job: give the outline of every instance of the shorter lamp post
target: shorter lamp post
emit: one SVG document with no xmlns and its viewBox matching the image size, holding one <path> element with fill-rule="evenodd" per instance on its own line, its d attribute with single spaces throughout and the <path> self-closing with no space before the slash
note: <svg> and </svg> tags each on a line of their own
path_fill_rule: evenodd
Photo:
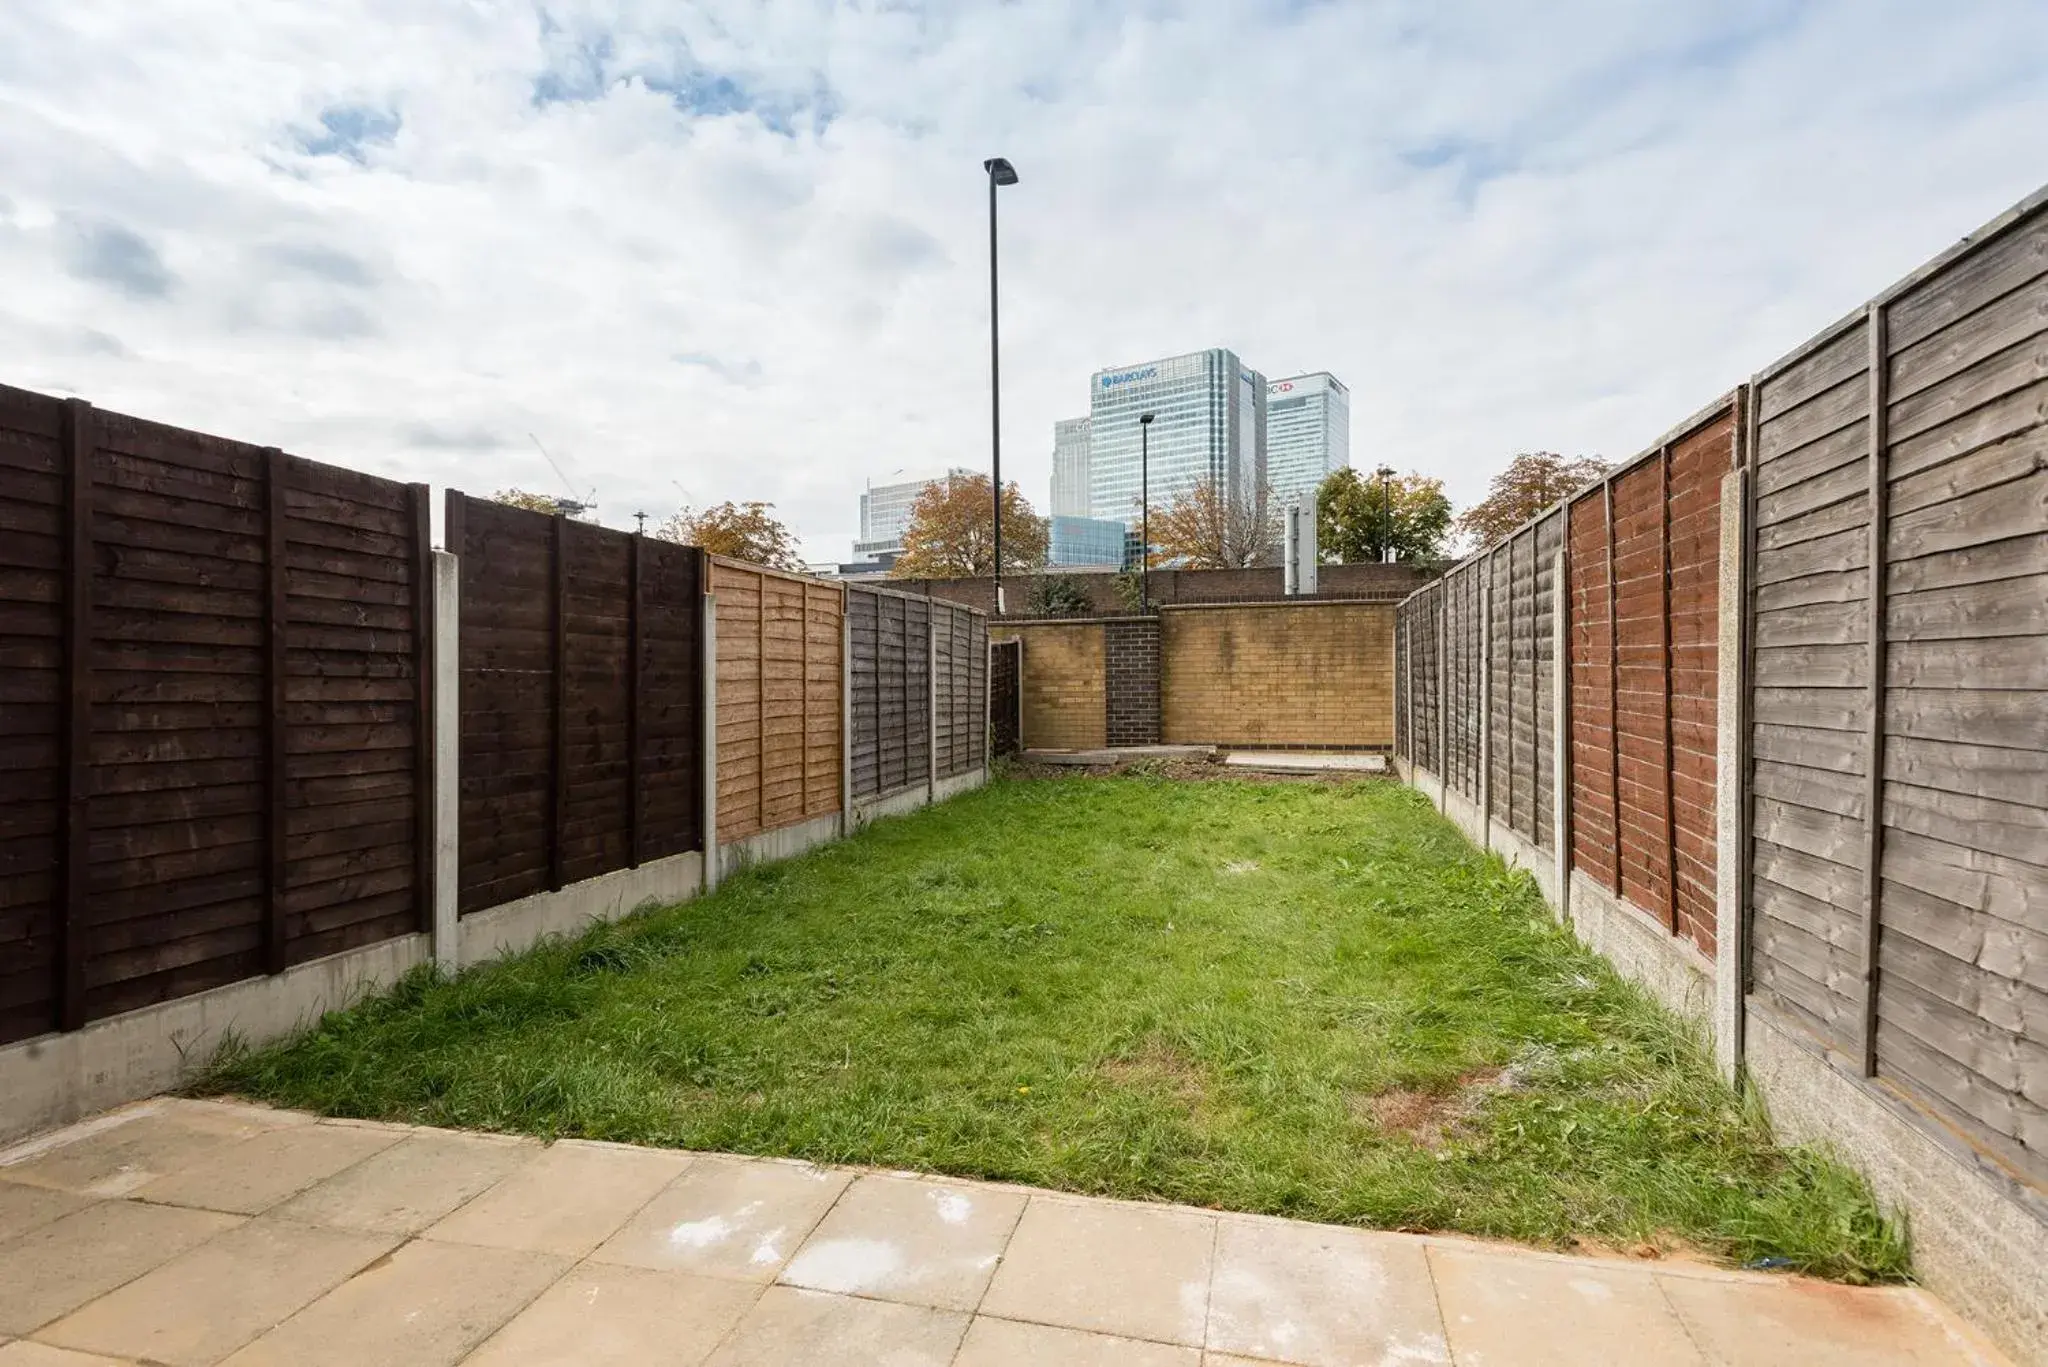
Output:
<svg viewBox="0 0 2048 1367">
<path fill-rule="evenodd" d="M 1382 563 L 1391 563 L 1393 559 L 1393 549 L 1391 543 L 1392 518 L 1390 496 L 1390 480 L 1394 473 L 1390 466 L 1383 465 L 1376 472 L 1381 480 L 1382 504 L 1382 536 L 1381 557 Z"/>
<path fill-rule="evenodd" d="M 1149 427 L 1155 421 L 1156 413 L 1146 412 L 1139 416 L 1141 435 L 1141 539 L 1140 544 L 1141 594 L 1140 613 L 1149 613 Z"/>
</svg>

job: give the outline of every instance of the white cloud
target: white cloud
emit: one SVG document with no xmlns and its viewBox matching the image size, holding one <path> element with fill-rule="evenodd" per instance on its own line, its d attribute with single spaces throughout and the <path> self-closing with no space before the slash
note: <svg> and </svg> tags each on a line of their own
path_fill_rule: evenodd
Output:
<svg viewBox="0 0 2048 1367">
<path fill-rule="evenodd" d="M 768 497 L 783 506 L 818 559 L 844 555 L 863 477 L 987 459 L 985 155 L 1009 155 L 1024 179 L 1003 194 L 1005 470 L 1042 502 L 1054 419 L 1084 411 L 1092 368 L 1221 344 L 1272 374 L 1328 367 L 1353 387 L 1353 459 L 1438 472 L 1463 501 L 1516 449 L 1625 454 L 2037 185 L 2048 162 L 2048 10 L 2030 0 L 1490 4 L 1470 3 L 952 4 L 611 0 L 546 5 L 380 0 L 249 8 L 208 0 L 135 7 L 18 0 L 0 13 L 0 279 L 0 380 L 438 485 L 558 487 L 526 433 L 535 433 L 616 526 L 691 499 Z"/>
</svg>

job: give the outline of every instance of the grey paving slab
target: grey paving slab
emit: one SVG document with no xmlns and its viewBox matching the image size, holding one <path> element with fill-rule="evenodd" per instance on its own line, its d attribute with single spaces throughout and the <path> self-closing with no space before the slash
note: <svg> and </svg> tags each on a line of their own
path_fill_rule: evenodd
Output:
<svg viewBox="0 0 2048 1367">
<path fill-rule="evenodd" d="M 406 1244 L 228 1358 L 233 1367 L 367 1367 L 371 1364 L 411 1367 L 446 1367 L 459 1361 L 554 1283 L 571 1265 L 566 1260 L 548 1255 L 418 1240 Z"/>
<path fill-rule="evenodd" d="M 772 1281 L 853 1178 L 850 1173 L 794 1164 L 703 1156 L 592 1255 L 597 1261 L 761 1282 Z"/>
<path fill-rule="evenodd" d="M 131 1364 L 115 1359 L 22 1340 L 11 1342 L 0 1341 L 0 1367 L 131 1367 Z"/>
<path fill-rule="evenodd" d="M 46 1225 L 93 1204 L 92 1198 L 46 1188 L 22 1185 L 0 1180 L 0 1243 Z"/>
<path fill-rule="evenodd" d="M 0 1179 L 100 1198 L 124 1197 L 159 1179 L 187 1169 L 240 1141 L 283 1125 L 303 1123 L 303 1118 L 285 1112 L 266 1112 L 253 1108 L 159 1101 L 144 1103 L 18 1148 L 0 1158 Z"/>
<path fill-rule="evenodd" d="M 698 1367 L 754 1305 L 762 1291 L 758 1285 L 723 1279 L 584 1262 L 513 1318 L 464 1363 L 464 1367 L 661 1367 Z"/>
<path fill-rule="evenodd" d="M 1665 1298 L 1656 1278 L 1635 1266 L 1586 1260 L 1539 1259 L 1434 1247 L 1428 1250 L 1447 1336 L 1459 1367 L 1578 1367 L 1589 1362 L 1627 1362 L 1633 1367 L 1702 1367 L 1707 1362 Z"/>
<path fill-rule="evenodd" d="M 61 1346 L 182 1367 L 205 1367 L 268 1331 L 388 1252 L 398 1243 L 398 1236 L 368 1234 L 296 1224 L 281 1220 L 259 1219 L 227 1231 L 39 1331 L 37 1339 Z"/>
<path fill-rule="evenodd" d="M 75 1213 L 0 1246 L 0 1333 L 25 1335 L 241 1223 L 235 1216 L 109 1200 Z"/>
<path fill-rule="evenodd" d="M 989 1315 L 1201 1348 L 1206 1324 L 1215 1219 L 1186 1209 L 1037 1197 L 1030 1201 L 980 1308 Z"/>
<path fill-rule="evenodd" d="M 972 1322 L 953 1367 L 1042 1367 L 1046 1364 L 1059 1364 L 1063 1367 L 1199 1367 L 1202 1355 L 1193 1348 L 1135 1340 L 1045 1325 L 1004 1320 L 983 1316 Z"/>
<path fill-rule="evenodd" d="M 1208 1349 L 1312 1367 L 1349 1367 L 1361 1361 L 1412 1364 L 1448 1364 L 1450 1359 L 1424 1246 L 1409 1238 L 1320 1225 L 1225 1218 L 1220 1219 L 1206 1335 Z"/>
<path fill-rule="evenodd" d="M 132 1195 L 144 1201 L 256 1215 L 406 1138 L 402 1131 L 378 1131 L 326 1125 L 308 1125 L 271 1130 L 222 1148 L 183 1171 L 157 1179 L 137 1189 Z"/>
<path fill-rule="evenodd" d="M 293 1220 L 380 1233 L 414 1234 L 430 1226 L 540 1154 L 538 1143 L 495 1136 L 467 1136 L 427 1131 L 407 1137 L 310 1188 L 276 1208 L 278 1214 Z"/>
<path fill-rule="evenodd" d="M 968 1325 L 967 1315 L 918 1306 L 849 1297 L 772 1285 L 708 1361 L 715 1367 L 865 1367 L 949 1367 Z"/>
<path fill-rule="evenodd" d="M 1965 1355 L 1987 1351 L 1932 1308 L 1924 1294 L 1908 1291 L 1862 1290 L 1801 1279 L 1761 1285 L 1667 1277 L 1658 1279 L 1666 1297 L 1689 1332 L 1711 1361 L 1739 1363 L 1746 1367 L 1941 1367 L 1971 1360 Z"/>
<path fill-rule="evenodd" d="M 779 1278 L 783 1283 L 811 1289 L 971 1311 L 978 1305 L 1027 1201 L 1022 1194 L 876 1174 L 857 1178 L 799 1250 Z"/>
<path fill-rule="evenodd" d="M 611 1236 L 689 1166 L 691 1157 L 681 1152 L 565 1142 L 556 1144 L 429 1229 L 426 1238 L 582 1258 Z"/>
</svg>

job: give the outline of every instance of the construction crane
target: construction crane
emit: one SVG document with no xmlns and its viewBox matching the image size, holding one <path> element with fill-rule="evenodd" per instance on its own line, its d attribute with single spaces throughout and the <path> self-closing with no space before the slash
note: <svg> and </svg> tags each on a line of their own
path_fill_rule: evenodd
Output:
<svg viewBox="0 0 2048 1367">
<path fill-rule="evenodd" d="M 595 513 L 597 506 L 594 486 L 587 498 L 576 498 L 574 484 L 534 433 L 529 432 L 529 438 L 570 493 L 569 498 L 558 498 L 554 500 L 557 512 L 566 516 L 577 517 L 587 513 Z"/>
</svg>

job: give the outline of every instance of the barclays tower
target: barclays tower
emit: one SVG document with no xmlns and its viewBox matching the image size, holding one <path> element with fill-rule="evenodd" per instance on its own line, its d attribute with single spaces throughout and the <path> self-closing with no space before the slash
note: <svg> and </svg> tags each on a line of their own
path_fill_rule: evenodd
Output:
<svg viewBox="0 0 2048 1367">
<path fill-rule="evenodd" d="M 1230 492 L 1232 499 L 1249 498 L 1264 480 L 1263 443 L 1268 387 L 1264 377 L 1242 365 L 1234 351 L 1216 349 L 1100 371 L 1091 376 L 1088 473 L 1089 516 L 1137 524 L 1139 518 L 1141 441 L 1139 415 L 1155 413 L 1149 441 L 1149 496 L 1155 511 L 1196 486 L 1209 481 Z"/>
</svg>

